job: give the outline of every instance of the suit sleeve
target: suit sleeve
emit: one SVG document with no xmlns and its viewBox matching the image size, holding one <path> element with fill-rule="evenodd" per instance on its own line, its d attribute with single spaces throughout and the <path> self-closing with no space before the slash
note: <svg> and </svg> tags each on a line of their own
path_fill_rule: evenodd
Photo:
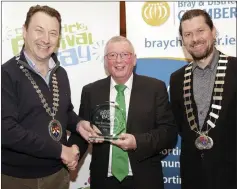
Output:
<svg viewBox="0 0 237 189">
<path fill-rule="evenodd" d="M 2 99 L 1 103 L 2 107 L 1 106 L 2 122 L 1 128 L 2 136 L 2 148 L 7 148 L 18 152 L 27 154 L 35 157 L 60 159 L 62 147 L 60 143 L 52 140 L 47 140 L 43 137 L 37 134 L 33 131 L 25 129 L 18 121 L 18 117 L 19 115 L 17 107 L 17 99 L 16 82 L 13 81 L 8 73 L 2 69 Z"/>
<path fill-rule="evenodd" d="M 137 144 L 137 149 L 135 150 L 136 156 L 137 156 L 139 161 L 150 157 L 159 154 L 163 149 L 167 148 L 171 148 L 176 144 L 177 138 L 177 134 L 176 125 L 174 124 L 174 120 L 170 105 L 168 99 L 168 94 L 164 83 L 162 81 L 162 83 L 159 87 L 158 86 L 156 91 L 154 108 L 155 108 L 155 128 L 146 133 L 140 134 L 135 134 L 135 136 Z"/>
<path fill-rule="evenodd" d="M 73 132 L 69 138 L 68 140 L 68 144 L 70 145 L 75 144 L 79 147 L 80 151 L 80 158 L 82 158 L 85 153 L 86 152 L 88 147 L 88 143 L 79 133 L 75 132 Z M 86 87 L 83 87 L 81 97 L 81 102 L 79 110 L 79 116 L 85 120 L 89 120 L 89 113 L 90 115 L 89 108 L 89 96 L 87 92 L 86 91 Z"/>
<path fill-rule="evenodd" d="M 172 111 L 174 115 L 178 130 L 179 134 L 181 135 L 182 130 L 181 128 L 183 127 L 181 127 L 183 115 L 182 108 L 181 108 L 179 100 L 178 101 L 176 92 L 180 89 L 176 89 L 177 85 L 177 82 L 175 82 L 176 80 L 173 74 L 172 74 L 170 78 L 170 99 L 171 103 Z"/>
</svg>

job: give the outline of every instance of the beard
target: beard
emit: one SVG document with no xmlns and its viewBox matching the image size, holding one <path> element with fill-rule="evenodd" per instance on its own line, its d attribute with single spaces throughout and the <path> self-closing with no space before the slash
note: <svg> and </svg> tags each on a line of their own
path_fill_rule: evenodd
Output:
<svg viewBox="0 0 237 189">
<path fill-rule="evenodd" d="M 203 59 L 205 59 L 213 52 L 215 43 L 214 41 L 210 46 L 208 46 L 205 52 L 200 54 L 198 53 L 196 53 L 192 51 L 189 52 L 192 57 L 194 61 L 199 61 Z M 202 41 L 198 41 L 193 44 L 191 45 L 198 45 L 203 43 Z"/>
</svg>

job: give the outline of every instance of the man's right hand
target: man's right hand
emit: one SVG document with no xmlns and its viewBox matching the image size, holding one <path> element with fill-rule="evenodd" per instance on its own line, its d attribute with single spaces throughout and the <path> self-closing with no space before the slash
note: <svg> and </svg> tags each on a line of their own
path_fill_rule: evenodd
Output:
<svg viewBox="0 0 237 189">
<path fill-rule="evenodd" d="M 78 163 L 80 151 L 79 153 L 79 147 L 78 149 L 77 145 L 72 145 L 72 147 L 68 147 L 64 145 L 62 145 L 61 160 L 62 158 L 63 163 L 67 165 L 67 167 L 71 170 L 75 170 L 76 167 Z"/>
</svg>

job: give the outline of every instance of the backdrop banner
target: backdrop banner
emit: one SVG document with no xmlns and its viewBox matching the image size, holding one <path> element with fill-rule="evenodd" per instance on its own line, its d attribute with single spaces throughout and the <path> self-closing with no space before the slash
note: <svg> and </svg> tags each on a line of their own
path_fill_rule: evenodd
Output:
<svg viewBox="0 0 237 189">
<path fill-rule="evenodd" d="M 186 65 L 190 57 L 187 52 L 185 52 L 178 30 L 181 17 L 187 10 L 199 8 L 200 9 L 205 9 L 211 16 L 218 32 L 217 41 L 216 40 L 217 49 L 228 55 L 236 56 L 236 2 L 232 1 L 190 1 L 168 2 L 155 2 L 126 2 L 126 17 L 127 37 L 133 44 L 138 58 L 136 70 L 137 74 L 145 75 L 160 79 L 166 83 L 169 92 L 169 82 L 170 74 L 185 65 Z M 173 149 L 167 149 L 161 152 L 165 157 L 162 162 L 164 177 L 165 189 L 180 189 L 181 181 L 179 171 L 180 165 L 179 161 L 180 149 L 180 137 L 177 144 L 177 146 Z"/>
</svg>

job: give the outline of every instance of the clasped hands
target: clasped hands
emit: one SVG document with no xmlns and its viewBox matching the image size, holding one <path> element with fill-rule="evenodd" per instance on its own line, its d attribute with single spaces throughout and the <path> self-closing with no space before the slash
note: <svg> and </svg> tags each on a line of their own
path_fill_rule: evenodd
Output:
<svg viewBox="0 0 237 189">
<path fill-rule="evenodd" d="M 80 154 L 79 149 L 77 145 L 73 145 L 70 147 L 68 147 L 64 145 L 62 145 L 62 147 L 61 158 L 63 162 L 68 168 L 68 169 L 73 170 L 75 170 L 78 163 L 79 157 Z"/>
<path fill-rule="evenodd" d="M 93 125 L 92 127 L 90 124 L 90 122 L 86 121 L 82 120 L 84 121 L 80 121 L 77 126 L 77 131 L 84 139 L 90 143 L 102 143 L 104 142 L 103 137 L 101 137 L 98 139 L 91 140 L 90 138 L 96 137 L 95 138 L 99 137 L 98 133 L 101 133 L 97 127 Z M 136 140 L 134 136 L 134 135 L 127 133 L 122 133 L 117 140 L 112 140 L 110 141 L 112 144 L 117 146 L 122 149 L 126 151 L 129 150 L 135 150 L 137 147 Z"/>
</svg>

